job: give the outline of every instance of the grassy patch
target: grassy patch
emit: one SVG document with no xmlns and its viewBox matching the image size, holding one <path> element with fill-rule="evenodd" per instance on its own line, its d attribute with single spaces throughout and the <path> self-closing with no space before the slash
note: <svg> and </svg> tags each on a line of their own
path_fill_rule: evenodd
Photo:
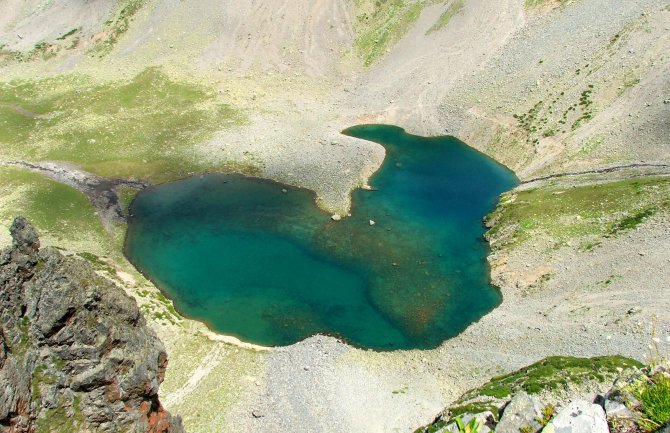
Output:
<svg viewBox="0 0 670 433">
<path fill-rule="evenodd" d="M 571 0 L 525 0 L 525 6 L 527 9 L 531 9 L 544 6 L 547 5 L 563 5 L 569 2 Z"/>
<path fill-rule="evenodd" d="M 491 403 L 483 402 L 476 402 L 468 404 L 459 406 L 450 407 L 449 410 L 450 415 L 453 417 L 461 416 L 465 414 L 474 414 L 489 411 L 497 418 L 498 416 L 499 408 Z"/>
<path fill-rule="evenodd" d="M 498 208 L 486 218 L 493 227 L 486 236 L 502 245 L 516 245 L 534 236 L 549 237 L 557 244 L 561 244 L 572 238 L 579 237 L 592 237 L 583 241 L 582 250 L 589 250 L 598 245 L 600 238 L 617 235 L 621 232 L 634 228 L 648 218 L 658 212 L 670 210 L 670 179 L 662 177 L 635 179 L 562 189 L 552 187 L 507 193 L 500 202 Z"/>
<path fill-rule="evenodd" d="M 418 0 L 414 1 L 396 0 L 356 0 L 357 17 L 354 27 L 356 34 L 355 45 L 357 53 L 362 59 L 365 66 L 369 66 L 384 55 L 389 48 L 398 41 L 407 33 L 418 18 L 425 5 L 432 3 L 432 0 Z"/>
<path fill-rule="evenodd" d="M 246 118 L 228 105 L 217 103 L 214 92 L 201 85 L 174 81 L 157 68 L 149 68 L 129 81 L 93 85 L 87 77 L 66 76 L 35 81 L 20 81 L 0 84 L 0 151 L 8 158 L 35 160 L 63 160 L 75 163 L 96 174 L 113 177 L 137 177 L 156 182 L 166 181 L 185 176 L 192 172 L 203 171 L 207 168 L 189 152 L 191 146 L 207 139 L 218 129 L 243 123 Z"/>
<path fill-rule="evenodd" d="M 88 261 L 96 271 L 100 271 L 106 273 L 110 278 L 116 278 L 116 272 L 115 268 L 105 261 L 100 259 L 97 255 L 87 252 L 80 252 L 76 255 Z"/>
<path fill-rule="evenodd" d="M 43 245 L 88 246 L 100 254 L 111 248 L 112 239 L 105 231 L 91 203 L 84 194 L 66 185 L 51 180 L 39 174 L 26 169 L 11 167 L 0 167 L 0 226 L 7 228 L 16 215 L 22 215 L 32 222 L 39 232 Z"/>
<path fill-rule="evenodd" d="M 465 0 L 454 0 L 448 7 L 441 15 L 435 24 L 428 30 L 427 34 L 438 31 L 447 25 L 454 16 L 461 12 L 465 4 Z"/>
<path fill-rule="evenodd" d="M 79 431 L 84 427 L 85 417 L 79 408 L 80 397 L 74 397 L 74 416 L 68 414 L 65 406 L 66 402 L 62 402 L 56 407 L 45 410 L 43 414 L 36 422 L 37 426 L 36 433 L 69 433 Z"/>
<path fill-rule="evenodd" d="M 119 2 L 116 10 L 111 18 L 105 23 L 105 27 L 102 33 L 98 35 L 95 41 L 94 47 L 90 50 L 90 54 L 101 58 L 110 52 L 118 40 L 128 29 L 133 16 L 143 7 L 147 0 L 123 0 Z"/>
<path fill-rule="evenodd" d="M 645 417 L 637 422 L 639 425 L 648 431 L 655 431 L 670 422 L 670 378 L 660 373 L 653 377 L 635 393 L 635 397 L 640 401 L 640 408 Z"/>
<path fill-rule="evenodd" d="M 589 358 L 582 358 L 554 356 L 542 360 L 525 368 L 506 375 L 495 377 L 481 387 L 470 391 L 463 395 L 459 401 L 467 401 L 481 396 L 492 397 L 502 399 L 522 390 L 530 394 L 536 394 L 545 390 L 549 391 L 562 390 L 570 384 L 578 384 L 595 380 L 601 382 L 612 378 L 618 373 L 617 368 L 643 367 L 640 363 L 634 360 L 620 356 L 608 356 Z"/>
<path fill-rule="evenodd" d="M 130 187 L 123 185 L 122 186 L 115 188 L 119 198 L 119 204 L 124 213 L 127 214 L 131 203 L 139 191 L 137 188 Z"/>
</svg>

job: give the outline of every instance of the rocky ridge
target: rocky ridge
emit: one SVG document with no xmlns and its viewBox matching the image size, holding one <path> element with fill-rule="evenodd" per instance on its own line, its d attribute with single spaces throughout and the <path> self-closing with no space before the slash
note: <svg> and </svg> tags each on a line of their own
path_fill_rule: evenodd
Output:
<svg viewBox="0 0 670 433">
<path fill-rule="evenodd" d="M 658 432 L 667 433 L 670 429 L 670 420 L 653 406 L 667 398 L 667 388 L 670 381 L 670 364 L 660 354 L 657 343 L 652 348 L 651 365 L 644 366 L 636 361 L 618 356 L 587 358 L 551 357 L 507 375 L 496 377 L 481 387 L 468 391 L 455 403 L 447 408 L 429 425 L 418 429 L 415 433 L 550 433 L 619 433 Z"/>
<path fill-rule="evenodd" d="M 158 398 L 158 390 L 167 365 L 167 355 L 163 345 L 154 332 L 149 329 L 135 302 L 120 288 L 96 274 L 89 264 L 78 258 L 64 256 L 54 248 L 40 249 L 39 236 L 25 218 L 17 217 L 10 228 L 13 246 L 0 252 L 0 385 L 0 431 L 11 433 L 96 431 L 101 432 L 183 433 L 181 418 L 171 416 L 162 406 Z"/>
</svg>

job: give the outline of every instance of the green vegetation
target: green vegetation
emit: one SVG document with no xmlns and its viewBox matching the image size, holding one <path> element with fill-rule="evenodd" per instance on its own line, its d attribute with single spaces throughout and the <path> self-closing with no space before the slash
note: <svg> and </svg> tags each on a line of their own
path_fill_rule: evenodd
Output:
<svg viewBox="0 0 670 433">
<path fill-rule="evenodd" d="M 111 248 L 112 242 L 111 236 L 105 232 L 100 220 L 95 213 L 95 209 L 84 194 L 68 186 L 49 179 L 37 173 L 22 168 L 12 167 L 0 167 L 0 222 L 3 227 L 8 227 L 15 216 L 22 215 L 29 219 L 40 233 L 43 245 L 60 244 L 87 246 L 99 253 Z"/>
<path fill-rule="evenodd" d="M 449 412 L 451 416 L 458 416 L 469 413 L 480 413 L 484 412 L 489 411 L 495 416 L 493 417 L 498 417 L 499 408 L 489 402 L 475 402 L 464 405 L 456 406 L 449 408 Z"/>
<path fill-rule="evenodd" d="M 472 418 L 467 424 L 463 422 L 463 420 L 459 417 L 454 418 L 460 433 L 478 433 L 482 426 L 482 423 L 476 418 Z"/>
<path fill-rule="evenodd" d="M 660 373 L 658 373 L 650 378 L 634 392 L 635 397 L 640 401 L 640 409 L 644 416 L 637 423 L 644 429 L 650 432 L 658 429 L 670 422 L 670 378 Z"/>
<path fill-rule="evenodd" d="M 592 119 L 594 115 L 592 95 L 594 88 L 594 84 L 588 84 L 585 90 L 580 93 L 578 101 L 574 102 L 566 98 L 564 90 L 554 95 L 549 95 L 552 100 L 546 102 L 543 100 L 538 101 L 527 113 L 515 114 L 513 116 L 517 121 L 518 126 L 527 131 L 527 142 L 535 144 L 539 143 L 540 137 L 544 138 L 553 136 L 559 132 L 565 133 L 565 125 L 572 121 L 572 130 L 576 129 L 584 123 Z M 561 102 L 564 104 L 570 104 L 563 112 L 561 117 L 556 121 L 558 113 L 557 107 Z M 581 73 L 581 69 L 577 69 L 576 74 Z M 588 64 L 583 68 L 590 68 Z"/>
<path fill-rule="evenodd" d="M 506 375 L 495 377 L 481 387 L 464 394 L 459 401 L 464 402 L 480 396 L 492 397 L 501 399 L 523 390 L 530 394 L 535 394 L 545 390 L 551 391 L 564 389 L 571 384 L 580 384 L 587 381 L 597 381 L 601 382 L 610 379 L 618 374 L 617 368 L 643 367 L 640 363 L 634 360 L 620 356 L 608 356 L 589 358 L 582 358 L 556 356 L 545 359 L 515 372 Z"/>
<path fill-rule="evenodd" d="M 120 37 L 128 30 L 130 22 L 135 14 L 139 11 L 146 2 L 146 0 L 122 0 L 119 4 L 112 18 L 105 23 L 105 29 L 102 37 L 95 42 L 95 46 L 90 52 L 93 56 L 102 57 L 110 52 Z"/>
<path fill-rule="evenodd" d="M 640 79 L 639 77 L 635 71 L 631 69 L 624 75 L 622 84 L 623 89 L 627 89 L 635 86 L 640 83 Z"/>
<path fill-rule="evenodd" d="M 246 119 L 229 105 L 217 103 L 215 93 L 202 85 L 174 81 L 157 68 L 149 68 L 128 82 L 113 82 L 105 84 L 92 84 L 90 78 L 77 76 L 64 76 L 36 81 L 18 81 L 0 84 L 0 151 L 7 158 L 32 160 L 62 160 L 72 162 L 96 174 L 113 177 L 139 177 L 155 182 L 167 181 L 206 169 L 205 163 L 195 159 L 190 151 L 193 145 L 206 140 L 218 129 L 243 123 Z"/>
<path fill-rule="evenodd" d="M 87 252 L 80 252 L 76 255 L 88 261 L 96 271 L 101 271 L 105 273 L 112 278 L 116 278 L 116 272 L 115 268 L 105 261 L 100 259 L 97 255 Z"/>
<path fill-rule="evenodd" d="M 152 317 L 159 321 L 165 321 L 174 324 L 181 320 L 181 316 L 174 307 L 172 301 L 163 295 L 160 291 L 140 290 L 137 295 L 146 300 L 146 302 L 140 305 L 141 311 L 148 317 Z"/>
<path fill-rule="evenodd" d="M 408 386 L 406 385 L 401 388 L 396 390 L 393 390 L 392 393 L 396 395 L 401 394 L 405 394 L 408 389 Z"/>
<path fill-rule="evenodd" d="M 66 403 L 63 402 L 55 407 L 46 410 L 43 416 L 37 419 L 37 424 L 36 433 L 69 433 L 79 431 L 84 425 L 85 417 L 79 408 L 80 397 L 74 396 L 74 416 L 68 414 L 66 410 Z"/>
<path fill-rule="evenodd" d="M 437 31 L 441 29 L 447 25 L 454 16 L 461 12 L 465 4 L 465 0 L 454 0 L 441 15 L 436 23 L 428 30 L 427 34 Z"/>
<path fill-rule="evenodd" d="M 447 425 L 446 421 L 439 419 L 431 424 L 425 428 L 421 427 L 414 431 L 414 433 L 435 433 L 439 431 Z"/>
<path fill-rule="evenodd" d="M 591 236 L 585 239 L 581 249 L 589 250 L 598 245 L 599 239 L 617 235 L 621 232 L 632 229 L 658 212 L 670 212 L 670 179 L 664 176 L 640 179 L 632 179 L 607 183 L 566 188 L 548 187 L 508 193 L 504 194 L 497 209 L 487 217 L 488 224 L 494 224 L 487 236 L 494 238 L 499 235 L 505 237 L 498 240 L 500 245 L 515 245 L 533 237 L 550 237 L 557 246 L 564 245 L 570 238 Z"/>
<path fill-rule="evenodd" d="M 554 4 L 563 5 L 567 4 L 570 0 L 525 0 L 525 7 L 529 9 L 535 8 L 549 4 Z"/>
<path fill-rule="evenodd" d="M 138 189 L 131 187 L 122 185 L 122 186 L 115 188 L 119 198 L 119 204 L 124 213 L 127 214 L 131 203 L 134 198 L 139 191 Z"/>
<path fill-rule="evenodd" d="M 28 317 L 24 316 L 18 324 L 18 328 L 20 335 L 20 339 L 17 343 L 13 344 L 9 341 L 6 342 L 9 346 L 12 352 L 19 357 L 23 357 L 27 351 L 30 346 L 30 342 L 28 333 L 29 331 L 30 323 Z"/>
<path fill-rule="evenodd" d="M 78 32 L 81 29 L 77 28 L 74 28 L 57 38 L 57 40 L 64 40 Z"/>
<path fill-rule="evenodd" d="M 554 416 L 556 411 L 556 407 L 552 404 L 548 404 L 543 407 L 541 417 L 536 418 L 536 421 L 543 426 L 546 426 L 549 422 Z"/>
<path fill-rule="evenodd" d="M 365 66 L 369 66 L 384 55 L 389 48 L 403 37 L 410 29 L 419 16 L 424 7 L 434 0 L 417 0 L 413 1 L 399 0 L 356 0 L 357 18 L 354 27 L 357 36 L 355 40 L 356 52 L 363 60 Z"/>
</svg>

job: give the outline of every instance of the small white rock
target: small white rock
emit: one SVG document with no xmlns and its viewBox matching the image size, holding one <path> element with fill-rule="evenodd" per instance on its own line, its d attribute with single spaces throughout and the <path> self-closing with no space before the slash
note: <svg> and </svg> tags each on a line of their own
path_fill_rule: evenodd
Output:
<svg viewBox="0 0 670 433">
<path fill-rule="evenodd" d="M 340 221 L 342 217 L 338 214 L 333 214 L 331 217 L 332 220 L 335 221 Z"/>
</svg>

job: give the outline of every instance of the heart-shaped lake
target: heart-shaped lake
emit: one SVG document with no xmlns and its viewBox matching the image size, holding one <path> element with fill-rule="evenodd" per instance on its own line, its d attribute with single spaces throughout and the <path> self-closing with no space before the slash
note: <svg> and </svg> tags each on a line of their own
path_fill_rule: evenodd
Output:
<svg viewBox="0 0 670 433">
<path fill-rule="evenodd" d="M 207 323 L 213 330 L 261 345 L 287 345 L 317 333 L 336 335 L 352 345 L 380 350 L 433 348 L 494 308 L 501 301 L 501 295 L 490 283 L 482 217 L 493 209 L 499 194 L 518 184 L 513 172 L 453 137 L 419 138 L 391 125 L 363 125 L 346 130 L 345 134 L 381 143 L 387 149 L 384 164 L 369 182 L 376 190 L 355 190 L 352 197 L 352 216 L 336 223 L 315 206 L 315 193 L 265 180 L 234 174 L 213 174 L 165 184 L 139 193 L 132 204 L 125 251 L 132 263 L 154 281 L 184 315 Z"/>
</svg>

